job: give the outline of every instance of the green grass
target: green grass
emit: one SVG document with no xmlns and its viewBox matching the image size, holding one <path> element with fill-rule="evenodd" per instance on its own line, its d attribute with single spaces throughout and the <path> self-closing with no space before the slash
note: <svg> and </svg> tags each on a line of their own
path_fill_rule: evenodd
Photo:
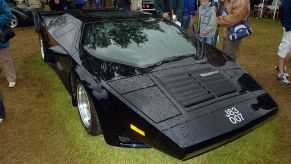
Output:
<svg viewBox="0 0 291 164">
<path fill-rule="evenodd" d="M 106 144 L 102 136 L 94 137 L 88 135 L 83 128 L 79 119 L 78 111 L 71 104 L 71 98 L 53 70 L 48 66 L 42 62 L 38 54 L 36 54 L 32 57 L 25 59 L 21 68 L 28 73 L 31 78 L 36 80 L 31 82 L 33 86 L 39 87 L 36 103 L 42 108 L 37 110 L 41 111 L 39 118 L 34 118 L 39 121 L 39 127 L 42 132 L 34 133 L 41 138 L 35 149 L 37 152 L 31 155 L 39 154 L 39 158 L 34 158 L 33 162 L 50 163 L 152 163 L 179 163 L 183 162 L 152 148 L 146 149 L 134 149 L 114 147 Z M 185 161 L 184 163 L 248 163 L 286 163 L 291 160 L 283 149 L 290 143 L 287 135 L 282 131 L 280 118 L 277 117 L 247 134 L 232 142 L 211 151 Z M 253 24 L 255 32 L 252 38 L 245 39 L 244 44 L 241 48 L 239 60 L 243 66 L 246 66 L 248 71 L 253 73 L 254 77 L 274 95 L 276 91 L 269 87 L 270 84 L 259 74 L 255 70 L 258 65 L 257 63 L 252 64 L 249 59 L 260 61 L 263 55 L 275 53 L 282 31 L 279 23 L 267 20 L 257 20 L 253 19 Z M 271 35 L 273 41 L 269 41 Z M 270 30 L 275 33 L 270 34 Z M 249 54 L 246 56 L 241 56 L 244 54 Z"/>
</svg>

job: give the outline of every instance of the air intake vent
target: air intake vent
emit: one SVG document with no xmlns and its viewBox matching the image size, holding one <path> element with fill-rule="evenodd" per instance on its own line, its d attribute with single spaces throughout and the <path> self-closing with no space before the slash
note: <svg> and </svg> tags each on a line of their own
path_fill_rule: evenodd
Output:
<svg viewBox="0 0 291 164">
<path fill-rule="evenodd" d="M 205 87 L 194 78 L 186 71 L 176 72 L 175 73 L 166 71 L 161 71 L 163 72 L 159 72 L 155 73 L 155 76 L 159 78 L 165 86 L 177 101 L 181 103 L 181 105 L 187 108 L 192 106 L 206 101 L 214 98 L 214 95 Z"/>
<path fill-rule="evenodd" d="M 218 71 L 214 71 L 210 68 L 204 68 L 198 69 L 186 69 L 178 68 L 156 72 L 154 74 L 163 84 L 165 87 L 171 94 L 186 110 L 186 111 L 190 111 L 196 108 L 195 106 L 199 104 L 203 103 L 207 101 L 211 101 L 215 102 L 216 99 L 219 100 L 219 98 L 235 92 L 237 91 L 237 89 L 233 82 L 225 77 L 222 73 Z"/>
</svg>

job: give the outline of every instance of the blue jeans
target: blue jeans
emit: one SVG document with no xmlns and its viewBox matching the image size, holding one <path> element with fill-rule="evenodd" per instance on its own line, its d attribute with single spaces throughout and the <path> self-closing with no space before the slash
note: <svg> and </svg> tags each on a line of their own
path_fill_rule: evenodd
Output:
<svg viewBox="0 0 291 164">
<path fill-rule="evenodd" d="M 96 3 L 96 8 L 101 8 L 101 0 L 97 0 L 95 1 Z"/>
<path fill-rule="evenodd" d="M 181 23 L 182 23 L 182 27 L 184 30 L 188 30 L 190 21 L 190 16 L 183 16 L 183 19 Z"/>
<path fill-rule="evenodd" d="M 37 15 L 37 10 L 40 11 L 43 9 L 41 8 L 35 8 L 31 9 L 31 10 L 33 17 L 35 28 L 36 31 L 39 31 L 40 29 L 40 20 L 38 16 Z"/>
<path fill-rule="evenodd" d="M 203 41 L 213 46 L 214 46 L 214 38 L 212 37 L 200 37 L 202 41 Z"/>
</svg>

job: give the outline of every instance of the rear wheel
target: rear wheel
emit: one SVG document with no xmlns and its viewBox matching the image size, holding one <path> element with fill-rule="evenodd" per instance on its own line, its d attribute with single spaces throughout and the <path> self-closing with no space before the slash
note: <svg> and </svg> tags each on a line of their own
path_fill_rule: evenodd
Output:
<svg viewBox="0 0 291 164">
<path fill-rule="evenodd" d="M 97 113 L 90 97 L 84 87 L 80 82 L 78 82 L 76 91 L 78 110 L 79 110 L 80 118 L 87 132 L 91 135 L 97 135 L 102 134 L 102 132 Z"/>
</svg>

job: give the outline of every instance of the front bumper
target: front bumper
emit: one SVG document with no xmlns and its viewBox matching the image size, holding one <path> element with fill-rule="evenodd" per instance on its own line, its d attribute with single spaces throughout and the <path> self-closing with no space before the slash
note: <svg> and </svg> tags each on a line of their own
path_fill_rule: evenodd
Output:
<svg viewBox="0 0 291 164">
<path fill-rule="evenodd" d="M 266 94 L 260 95 L 262 96 L 238 103 L 237 104 L 228 106 L 222 109 L 219 109 L 213 112 L 194 119 L 166 130 L 158 136 L 153 146 L 154 147 L 163 151 L 179 159 L 185 160 L 186 159 L 195 156 L 226 143 L 244 134 L 257 125 L 258 125 L 278 112 L 278 108 L 274 101 Z"/>
</svg>

